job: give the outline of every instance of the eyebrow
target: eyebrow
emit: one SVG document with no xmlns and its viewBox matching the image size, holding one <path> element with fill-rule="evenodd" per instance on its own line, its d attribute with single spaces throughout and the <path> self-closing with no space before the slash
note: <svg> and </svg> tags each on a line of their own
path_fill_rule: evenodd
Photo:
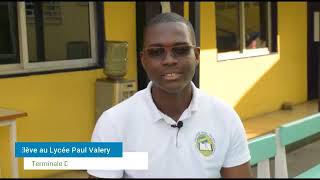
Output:
<svg viewBox="0 0 320 180">
<path fill-rule="evenodd" d="M 148 46 L 149 47 L 168 47 L 160 43 L 155 43 Z M 177 42 L 172 45 L 169 46 L 185 45 L 191 45 L 189 43 L 185 42 Z"/>
</svg>

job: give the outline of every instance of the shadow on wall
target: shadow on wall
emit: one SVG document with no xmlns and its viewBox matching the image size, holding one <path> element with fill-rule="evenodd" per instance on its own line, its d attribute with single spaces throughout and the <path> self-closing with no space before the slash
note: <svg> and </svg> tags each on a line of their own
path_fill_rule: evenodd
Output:
<svg viewBox="0 0 320 180">
<path fill-rule="evenodd" d="M 262 112 L 269 112 L 274 111 L 280 108 L 282 101 L 285 96 L 282 92 L 284 91 L 286 85 L 284 77 L 280 75 L 281 73 L 281 65 L 280 59 L 277 59 L 275 63 L 271 66 L 269 68 L 266 72 L 264 72 L 262 76 L 256 79 L 252 86 L 248 88 L 248 90 L 242 95 L 234 106 L 235 109 L 238 113 L 242 120 L 243 119 L 253 117 L 258 115 Z"/>
<path fill-rule="evenodd" d="M 281 105 L 286 98 L 286 89 L 288 89 L 286 86 L 286 80 L 285 73 L 281 71 L 283 71 L 285 64 L 281 61 L 280 44 L 280 35 L 277 35 L 277 46 L 278 48 L 275 63 L 270 66 L 267 71 L 266 71 L 258 78 L 256 80 L 250 88 L 240 97 L 238 101 L 234 106 L 235 109 L 243 120 L 252 117 L 262 114 L 261 112 L 265 113 L 274 111 L 280 109 Z M 272 59 L 266 59 L 268 61 Z"/>
<path fill-rule="evenodd" d="M 292 52 L 292 49 L 289 47 L 282 48 L 282 53 L 280 53 L 280 37 L 278 34 L 278 58 L 276 62 L 254 83 L 252 87 L 247 90 L 234 106 L 235 109 L 239 114 L 242 119 L 245 119 L 256 116 L 263 112 L 265 113 L 275 111 L 280 109 L 283 103 L 288 102 L 295 104 L 301 103 L 306 101 L 306 77 L 307 75 L 303 66 L 307 63 L 303 61 L 303 59 L 299 58 L 301 52 Z"/>
</svg>

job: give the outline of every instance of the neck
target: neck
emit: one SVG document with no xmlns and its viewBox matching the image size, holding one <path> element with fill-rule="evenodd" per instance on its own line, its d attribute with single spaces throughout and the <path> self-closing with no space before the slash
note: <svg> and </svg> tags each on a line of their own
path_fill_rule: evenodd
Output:
<svg viewBox="0 0 320 180">
<path fill-rule="evenodd" d="M 191 101 L 192 97 L 192 87 L 190 82 L 184 89 L 176 93 L 169 93 L 154 85 L 152 86 L 151 91 L 152 97 L 155 104 L 159 110 L 173 119 L 173 120 L 178 121 L 185 109 L 187 109 Z"/>
</svg>

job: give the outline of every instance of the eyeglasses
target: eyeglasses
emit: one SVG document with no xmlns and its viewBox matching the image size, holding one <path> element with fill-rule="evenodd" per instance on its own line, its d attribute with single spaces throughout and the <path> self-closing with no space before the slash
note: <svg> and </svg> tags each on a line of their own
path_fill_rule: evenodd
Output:
<svg viewBox="0 0 320 180">
<path fill-rule="evenodd" d="M 191 54 L 191 50 L 197 47 L 190 45 L 176 45 L 178 46 L 162 47 L 154 47 L 146 48 L 143 50 L 149 58 L 158 60 L 162 60 L 166 57 L 168 49 L 170 49 L 171 55 L 173 57 L 177 59 L 180 59 L 188 56 Z"/>
</svg>

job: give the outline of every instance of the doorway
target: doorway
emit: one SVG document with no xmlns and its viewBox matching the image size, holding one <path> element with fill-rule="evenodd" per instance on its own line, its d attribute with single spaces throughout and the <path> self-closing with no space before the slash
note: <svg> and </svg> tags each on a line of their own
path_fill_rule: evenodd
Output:
<svg viewBox="0 0 320 180">
<path fill-rule="evenodd" d="M 308 18 L 307 22 L 308 26 L 307 41 L 307 73 L 308 95 L 308 100 L 318 99 L 319 95 L 319 87 L 320 83 L 319 80 L 320 71 L 319 73 L 320 49 L 320 2 L 308 2 L 308 11 L 307 18 Z"/>
</svg>

